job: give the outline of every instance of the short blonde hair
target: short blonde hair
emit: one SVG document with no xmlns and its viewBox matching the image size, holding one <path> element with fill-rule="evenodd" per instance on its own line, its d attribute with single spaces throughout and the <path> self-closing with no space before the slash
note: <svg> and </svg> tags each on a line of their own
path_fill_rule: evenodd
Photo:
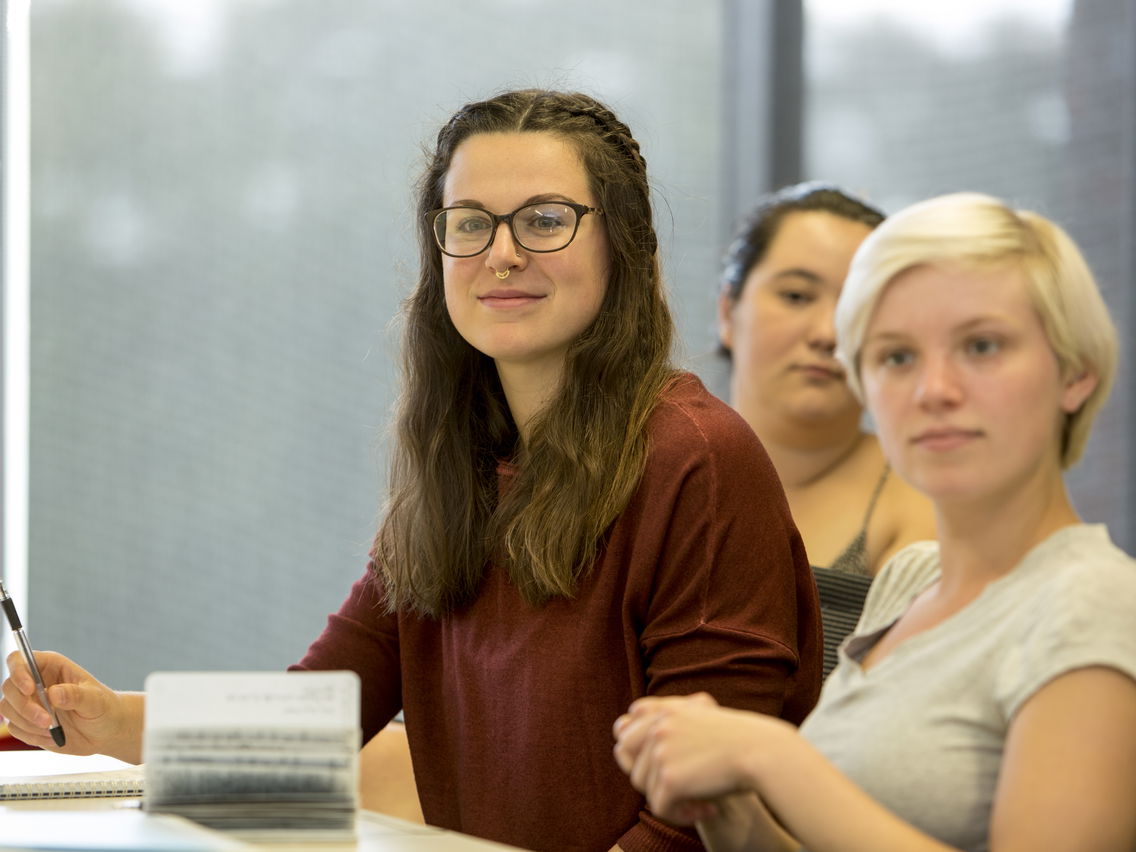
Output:
<svg viewBox="0 0 1136 852">
<path fill-rule="evenodd" d="M 867 327 L 887 286 L 900 274 L 917 266 L 955 264 L 983 268 L 1014 264 L 1024 273 L 1033 303 L 1064 376 L 1094 373 L 1099 383 L 1081 407 L 1067 417 L 1061 448 L 1061 465 L 1067 469 L 1080 460 L 1094 419 L 1108 397 L 1115 375 L 1117 356 L 1116 331 L 1093 276 L 1081 252 L 1063 229 L 1037 213 L 1014 209 L 994 197 L 977 193 L 955 193 L 916 203 L 888 218 L 865 240 L 854 257 L 836 309 L 837 356 L 847 369 L 848 380 L 855 395 L 863 402 L 863 390 L 860 378 L 860 356 Z"/>
</svg>

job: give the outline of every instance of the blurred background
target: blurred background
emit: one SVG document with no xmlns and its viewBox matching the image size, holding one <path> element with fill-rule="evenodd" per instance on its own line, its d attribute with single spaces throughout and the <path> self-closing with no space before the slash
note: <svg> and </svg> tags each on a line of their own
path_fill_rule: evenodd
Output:
<svg viewBox="0 0 1136 852">
<path fill-rule="evenodd" d="M 4 575 L 26 588 L 24 619 L 35 645 L 71 654 L 112 686 L 135 689 L 155 669 L 275 669 L 297 660 L 362 571 L 380 509 L 389 418 L 397 391 L 397 311 L 415 276 L 411 188 L 437 128 L 460 105 L 509 87 L 536 86 L 585 90 L 610 104 L 640 140 L 653 178 L 664 266 L 682 337 L 679 360 L 719 392 L 726 390 L 712 323 L 719 262 L 735 221 L 761 191 L 804 178 L 834 179 L 890 210 L 947 191 L 981 189 L 1064 223 L 1088 255 L 1120 328 L 1124 349 L 1118 386 L 1071 485 L 1087 520 L 1108 523 L 1122 548 L 1136 550 L 1132 283 L 1136 262 L 1136 5 L 1130 0 L 954 0 L 950 4 L 876 0 L 583 0 L 558 5 L 512 0 L 33 0 L 28 18 L 30 159 L 27 310 L 5 304 L 5 334 L 27 333 L 27 414 L 8 398 L 5 418 L 28 417 L 28 446 L 7 444 L 6 472 L 26 464 L 28 488 L 5 491 L 5 539 L 26 534 L 26 565 L 4 564 Z M 13 505 L 26 498 L 26 528 Z"/>
</svg>

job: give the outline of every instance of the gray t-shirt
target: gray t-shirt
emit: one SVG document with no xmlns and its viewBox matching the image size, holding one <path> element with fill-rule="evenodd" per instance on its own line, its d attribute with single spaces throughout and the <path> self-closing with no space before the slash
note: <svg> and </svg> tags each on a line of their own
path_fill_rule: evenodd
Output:
<svg viewBox="0 0 1136 852">
<path fill-rule="evenodd" d="M 1104 526 L 1076 525 L 1059 530 L 1028 553 L 1013 571 L 989 584 L 971 604 L 936 626 L 904 641 L 865 674 L 858 662 L 919 594 L 939 578 L 939 545 L 926 541 L 905 548 L 886 565 L 872 585 L 857 629 L 841 647 L 839 664 L 824 685 L 818 705 L 802 726 L 801 733 L 843 772 L 880 803 L 929 835 L 963 850 L 986 850 L 990 816 L 1006 734 L 1013 716 L 1032 695 L 1057 675 L 1091 665 L 1114 667 L 1136 680 L 1136 561 L 1113 545 Z"/>
</svg>

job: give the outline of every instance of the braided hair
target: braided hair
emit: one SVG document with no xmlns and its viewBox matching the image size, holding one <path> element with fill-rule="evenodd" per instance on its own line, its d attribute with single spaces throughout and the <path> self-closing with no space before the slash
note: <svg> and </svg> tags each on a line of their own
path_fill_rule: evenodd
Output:
<svg viewBox="0 0 1136 852">
<path fill-rule="evenodd" d="M 670 358 L 674 328 L 663 290 L 645 160 L 628 127 L 606 106 L 588 95 L 534 89 L 507 92 L 462 107 L 441 129 L 417 188 L 418 235 L 421 265 L 417 286 L 406 302 L 403 378 L 386 511 L 375 541 L 375 570 L 390 606 L 439 617 L 473 599 L 490 561 L 501 563 L 527 600 L 537 605 L 553 596 L 571 596 L 593 560 L 604 534 L 635 492 L 646 460 L 646 422 L 663 388 L 673 375 Z M 443 184 L 457 148 L 471 136 L 490 133 L 551 133 L 571 143 L 579 153 L 606 230 L 610 255 L 604 299 L 597 317 L 567 350 L 562 384 L 531 424 L 523 445 L 504 398 L 493 361 L 460 337 L 446 310 L 441 259 L 426 214 L 443 205 Z M 517 470 L 507 489 L 500 489 L 497 470 L 501 460 L 512 460 Z"/>
</svg>

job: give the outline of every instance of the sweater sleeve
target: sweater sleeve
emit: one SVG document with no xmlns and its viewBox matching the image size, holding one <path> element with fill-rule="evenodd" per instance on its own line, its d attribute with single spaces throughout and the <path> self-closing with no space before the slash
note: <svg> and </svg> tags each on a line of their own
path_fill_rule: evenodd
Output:
<svg viewBox="0 0 1136 852">
<path fill-rule="evenodd" d="M 652 555 L 651 565 L 629 559 L 633 571 L 642 571 L 643 594 L 631 596 L 641 604 L 640 652 L 645 664 L 645 694 L 676 695 L 706 690 L 721 704 L 766 713 L 799 723 L 814 705 L 820 690 L 822 642 L 817 594 L 806 554 L 772 464 L 748 425 L 727 408 L 710 406 L 707 410 L 680 408 L 665 413 L 640 491 L 645 501 L 634 500 L 628 511 L 641 513 L 635 525 L 636 541 L 627 546 Z M 619 842 L 625 852 L 702 848 L 693 833 L 679 832 L 645 811 Z M 661 544 L 655 550 L 645 544 L 657 535 Z"/>
<path fill-rule="evenodd" d="M 642 650 L 647 662 L 648 694 L 685 694 L 706 690 L 722 704 L 768 713 L 799 723 L 813 706 L 819 693 L 822 644 L 817 592 L 803 544 L 790 515 L 781 484 L 762 446 L 744 421 L 725 408 L 706 412 L 682 412 L 691 418 L 688 429 L 672 431 L 690 445 L 677 458 L 664 451 L 648 471 L 653 506 L 670 509 L 660 528 L 662 540 L 641 636 Z"/>
<path fill-rule="evenodd" d="M 355 582 L 339 611 L 329 616 L 324 630 L 308 649 L 301 661 L 289 670 L 351 670 L 359 675 L 361 682 L 361 723 L 364 743 L 368 741 L 395 716 L 402 706 L 398 618 L 384 611 L 379 582 L 369 566 L 364 576 Z"/>
</svg>

